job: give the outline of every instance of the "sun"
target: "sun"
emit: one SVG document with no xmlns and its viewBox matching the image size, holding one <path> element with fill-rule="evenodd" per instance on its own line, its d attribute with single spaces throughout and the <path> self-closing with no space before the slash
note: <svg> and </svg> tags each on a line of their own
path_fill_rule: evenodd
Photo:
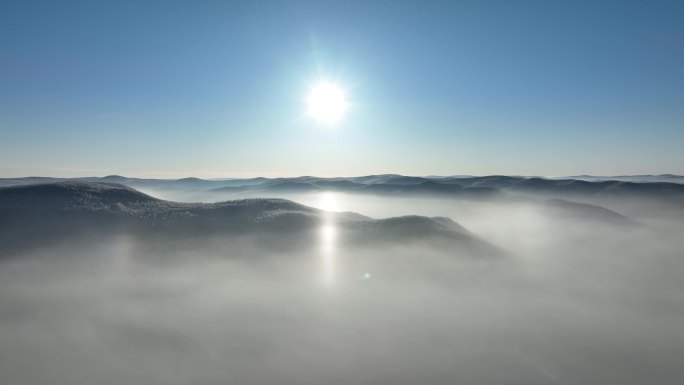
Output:
<svg viewBox="0 0 684 385">
<path fill-rule="evenodd" d="M 313 87 L 310 92 L 308 99 L 308 115 L 320 122 L 326 124 L 333 124 L 341 120 L 347 110 L 348 106 L 344 90 L 340 87 L 333 83 L 321 82 Z"/>
</svg>

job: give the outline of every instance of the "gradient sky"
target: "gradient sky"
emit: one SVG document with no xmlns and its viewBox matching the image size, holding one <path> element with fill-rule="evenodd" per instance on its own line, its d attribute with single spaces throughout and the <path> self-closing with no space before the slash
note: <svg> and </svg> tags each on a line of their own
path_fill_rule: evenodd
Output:
<svg viewBox="0 0 684 385">
<path fill-rule="evenodd" d="M 396 173 L 416 175 L 493 174 L 543 175 L 673 173 L 684 174 L 684 1 L 415 1 L 336 1 L 58 1 L 4 0 L 0 5 L 0 176 L 82 176 L 116 174 L 143 177 L 212 177 L 317 175 L 321 176 Z M 330 128 L 305 117 L 307 92 L 318 79 L 334 80 L 345 87 L 351 106 L 343 121 Z"/>
</svg>

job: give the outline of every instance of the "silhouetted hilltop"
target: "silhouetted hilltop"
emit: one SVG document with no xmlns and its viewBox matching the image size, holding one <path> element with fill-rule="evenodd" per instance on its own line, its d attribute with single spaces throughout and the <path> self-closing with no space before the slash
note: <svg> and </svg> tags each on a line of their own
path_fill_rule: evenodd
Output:
<svg viewBox="0 0 684 385">
<path fill-rule="evenodd" d="M 96 210 L 113 209 L 122 205 L 137 205 L 161 202 L 160 200 L 121 184 L 107 183 L 59 182 L 58 183 L 27 185 L 0 188 L 0 209 L 47 210 L 55 210 L 73 208 L 79 208 Z"/>
<path fill-rule="evenodd" d="M 391 177 L 386 179 L 381 183 L 396 185 L 415 185 L 423 183 L 430 180 L 422 177 L 402 176 L 398 176 L 396 177 Z"/>
<path fill-rule="evenodd" d="M 638 223 L 629 218 L 612 210 L 600 206 L 588 204 L 569 201 L 561 199 L 549 199 L 542 203 L 542 207 L 554 217 L 561 218 L 580 219 L 586 221 L 598 222 L 615 225 L 624 226 L 634 226 Z"/>
</svg>

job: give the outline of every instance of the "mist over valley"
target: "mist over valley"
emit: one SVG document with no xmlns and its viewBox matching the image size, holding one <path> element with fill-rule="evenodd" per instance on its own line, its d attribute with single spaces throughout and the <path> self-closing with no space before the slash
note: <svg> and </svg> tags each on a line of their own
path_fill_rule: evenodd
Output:
<svg viewBox="0 0 684 385">
<path fill-rule="evenodd" d="M 272 181 L 140 180 L 110 177 L 85 180 L 29 180 L 0 187 L 0 309 L 0 368 L 6 384 L 140 383 L 179 384 L 257 383 L 262 384 L 376 383 L 380 384 L 449 383 L 490 383 L 533 384 L 578 383 L 668 384 L 683 376 L 677 357 L 684 353 L 682 281 L 682 185 L 561 181 L 538 190 L 508 188 L 531 183 L 516 178 L 492 177 L 462 184 L 450 191 L 414 178 L 383 177 L 285 182 L 273 185 Z M 291 188 L 293 183 L 309 183 L 317 188 Z M 360 193 L 357 185 L 377 187 Z"/>
</svg>

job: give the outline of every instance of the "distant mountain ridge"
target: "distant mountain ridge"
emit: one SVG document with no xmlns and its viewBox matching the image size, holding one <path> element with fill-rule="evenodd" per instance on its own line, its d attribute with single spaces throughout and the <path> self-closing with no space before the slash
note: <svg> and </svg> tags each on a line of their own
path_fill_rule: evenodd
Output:
<svg viewBox="0 0 684 385">
<path fill-rule="evenodd" d="M 68 179 L 37 177 L 0 179 L 0 186 L 9 186 L 56 182 L 107 183 L 117 183 L 145 191 L 154 190 L 167 190 L 211 193 L 216 194 L 242 192 L 251 192 L 267 194 L 288 192 L 293 193 L 324 191 L 324 190 L 389 195 L 433 195 L 478 198 L 487 198 L 502 193 L 538 194 L 561 198 L 574 195 L 597 196 L 647 196 L 655 198 L 663 197 L 684 199 L 684 177 L 672 175 L 620 177 L 625 180 L 585 176 L 567 179 L 496 175 L 486 176 L 429 177 L 405 176 L 395 174 L 386 174 L 355 177 L 345 177 L 323 178 L 308 176 L 285 178 L 261 178 L 210 180 L 190 177 L 179 179 L 149 179 L 129 178 L 117 175 Z M 671 182 L 656 181 L 665 178 Z"/>
<path fill-rule="evenodd" d="M 629 182 L 646 183 L 660 182 L 684 184 L 684 175 L 664 174 L 655 175 L 645 174 L 643 175 L 631 175 L 609 176 L 598 176 L 584 175 L 563 177 L 557 179 L 573 179 L 589 181 L 608 181 L 613 180 Z"/>
</svg>

